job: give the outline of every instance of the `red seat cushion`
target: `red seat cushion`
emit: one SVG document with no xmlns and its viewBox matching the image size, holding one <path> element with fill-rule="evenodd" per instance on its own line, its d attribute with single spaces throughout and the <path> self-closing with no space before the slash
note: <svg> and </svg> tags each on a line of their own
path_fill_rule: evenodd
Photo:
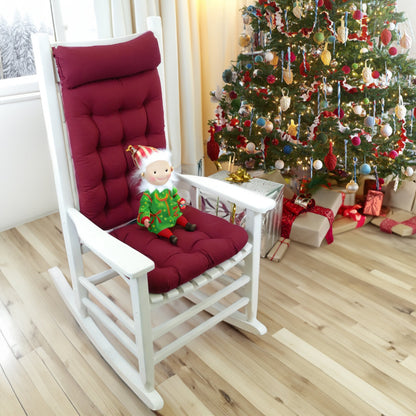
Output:
<svg viewBox="0 0 416 416">
<path fill-rule="evenodd" d="M 170 290 L 198 276 L 208 269 L 219 264 L 234 255 L 244 247 L 248 240 L 247 232 L 242 228 L 217 217 L 202 212 L 191 207 L 187 207 L 183 212 L 187 219 L 192 223 L 198 224 L 195 232 L 185 231 L 182 226 L 177 226 L 172 229 L 174 233 L 178 238 L 178 246 L 172 245 L 168 240 L 158 236 L 135 223 L 124 226 L 112 232 L 115 237 L 136 249 L 153 260 L 156 268 L 148 274 L 149 292 L 154 293 L 162 293 Z"/>
</svg>

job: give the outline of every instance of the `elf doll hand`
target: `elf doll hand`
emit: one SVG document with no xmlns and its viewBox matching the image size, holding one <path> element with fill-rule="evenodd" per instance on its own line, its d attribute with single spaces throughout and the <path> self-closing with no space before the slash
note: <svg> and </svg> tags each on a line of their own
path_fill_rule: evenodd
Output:
<svg viewBox="0 0 416 416">
<path fill-rule="evenodd" d="M 180 210 L 184 210 L 186 206 L 186 202 L 185 199 L 181 198 L 178 202 L 178 203 Z"/>
<path fill-rule="evenodd" d="M 143 221 L 143 225 L 147 228 L 149 228 L 150 224 L 150 220 L 147 218 Z"/>
</svg>

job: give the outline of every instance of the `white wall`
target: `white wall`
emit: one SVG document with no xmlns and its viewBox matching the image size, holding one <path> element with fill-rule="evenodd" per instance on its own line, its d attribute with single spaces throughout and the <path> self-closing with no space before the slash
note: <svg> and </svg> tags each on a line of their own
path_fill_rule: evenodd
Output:
<svg viewBox="0 0 416 416">
<path fill-rule="evenodd" d="M 3 80 L 0 84 L 0 223 L 0 231 L 7 229 L 43 216 L 57 210 L 57 203 L 42 111 L 37 84 L 34 77 L 25 77 L 19 81 Z"/>
</svg>

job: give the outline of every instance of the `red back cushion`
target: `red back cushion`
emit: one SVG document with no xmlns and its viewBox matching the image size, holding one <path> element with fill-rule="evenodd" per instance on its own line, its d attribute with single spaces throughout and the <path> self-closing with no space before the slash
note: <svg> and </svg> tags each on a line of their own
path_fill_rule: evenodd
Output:
<svg viewBox="0 0 416 416">
<path fill-rule="evenodd" d="M 162 96 L 157 67 L 160 62 L 160 57 L 157 40 L 150 31 L 134 39 L 120 44 L 85 47 L 56 47 L 53 52 L 56 61 L 61 82 L 64 112 L 67 125 L 75 173 L 81 212 L 102 228 L 111 229 L 136 217 L 139 202 L 135 189 L 129 182 L 130 174 L 134 167 L 130 155 L 125 149 L 131 144 L 139 144 L 161 148 L 166 148 Z"/>
</svg>

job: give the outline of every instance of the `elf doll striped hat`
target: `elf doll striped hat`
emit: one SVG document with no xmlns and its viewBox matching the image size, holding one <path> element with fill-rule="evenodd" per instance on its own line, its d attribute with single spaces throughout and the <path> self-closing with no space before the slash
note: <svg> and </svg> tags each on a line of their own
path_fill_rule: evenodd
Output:
<svg viewBox="0 0 416 416">
<path fill-rule="evenodd" d="M 165 149 L 158 149 L 150 146 L 136 145 L 129 145 L 126 151 L 130 151 L 133 160 L 140 173 L 141 172 L 144 172 L 149 165 L 154 162 L 162 160 L 170 162 L 171 156 L 170 152 Z"/>
</svg>

